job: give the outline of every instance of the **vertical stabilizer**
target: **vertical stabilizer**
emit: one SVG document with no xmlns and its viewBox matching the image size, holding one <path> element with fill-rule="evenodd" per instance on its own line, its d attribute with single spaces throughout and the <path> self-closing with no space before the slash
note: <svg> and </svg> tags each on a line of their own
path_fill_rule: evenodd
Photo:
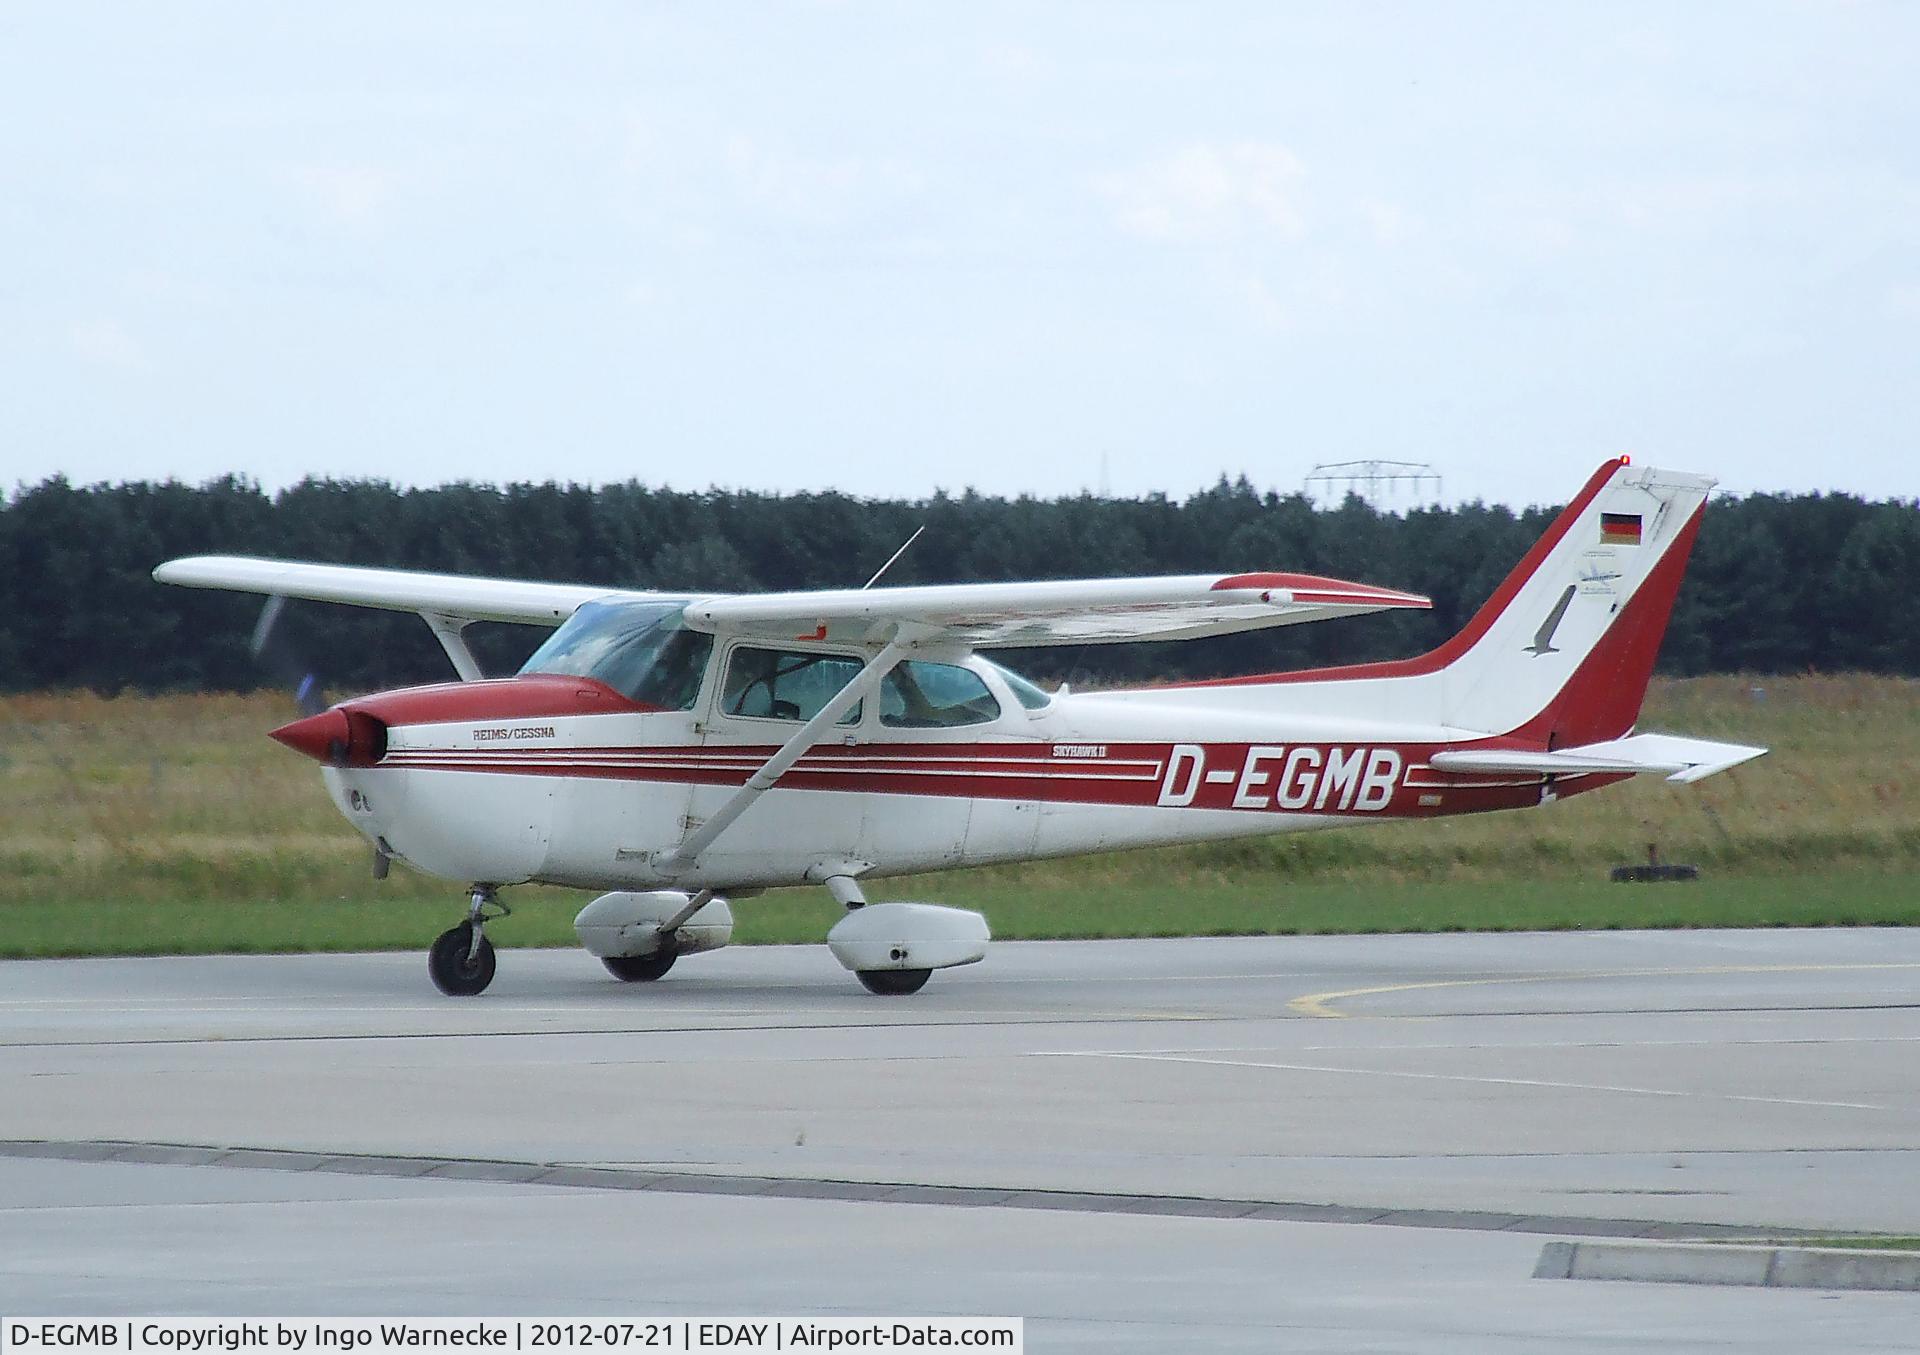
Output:
<svg viewBox="0 0 1920 1355">
<path fill-rule="evenodd" d="M 1602 467 L 1459 636 L 1437 652 L 1445 723 L 1468 729 L 1513 734 L 1553 747 L 1592 742 L 1625 734 L 1635 722 L 1689 557 L 1711 481 L 1703 477 L 1632 466 L 1623 459 Z"/>
<path fill-rule="evenodd" d="M 1332 719 L 1365 718 L 1486 735 L 1511 735 L 1544 750 L 1617 738 L 1633 728 L 1713 482 L 1706 477 L 1633 466 L 1625 457 L 1604 462 L 1460 632 L 1432 651 L 1411 659 L 1227 679 L 1163 688 L 1168 700 Z"/>
</svg>

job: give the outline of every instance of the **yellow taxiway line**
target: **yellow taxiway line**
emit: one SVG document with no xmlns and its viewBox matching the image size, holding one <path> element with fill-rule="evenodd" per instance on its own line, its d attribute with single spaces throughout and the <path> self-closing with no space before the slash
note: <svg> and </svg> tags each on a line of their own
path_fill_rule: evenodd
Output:
<svg viewBox="0 0 1920 1355">
<path fill-rule="evenodd" d="M 1724 966 L 1678 969 L 1663 968 L 1605 971 L 1581 971 L 1553 972 L 1522 976 L 1444 980 L 1363 987 L 1304 995 L 1287 1002 L 1287 1009 L 1296 1016 L 1330 1019 L 1355 1019 L 1352 1014 L 1332 1009 L 1328 1004 L 1352 998 L 1390 993 L 1449 988 L 1519 984 L 1586 979 L 1706 976 L 1720 974 L 1739 974 L 1881 970 L 1904 970 L 1920 968 L 1920 964 L 1905 963 Z M 1383 1015 L 1357 1019 L 1408 1019 L 1400 1016 Z"/>
</svg>

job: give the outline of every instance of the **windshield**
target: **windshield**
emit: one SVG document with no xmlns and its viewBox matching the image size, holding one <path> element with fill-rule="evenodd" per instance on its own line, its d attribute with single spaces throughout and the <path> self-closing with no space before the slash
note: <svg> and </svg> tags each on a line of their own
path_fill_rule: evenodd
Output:
<svg viewBox="0 0 1920 1355">
<path fill-rule="evenodd" d="M 569 675 L 595 678 L 637 702 L 663 710 L 689 710 L 695 703 L 713 643 L 712 636 L 686 628 L 682 618 L 685 602 L 584 603 L 527 661 L 520 673 Z"/>
</svg>

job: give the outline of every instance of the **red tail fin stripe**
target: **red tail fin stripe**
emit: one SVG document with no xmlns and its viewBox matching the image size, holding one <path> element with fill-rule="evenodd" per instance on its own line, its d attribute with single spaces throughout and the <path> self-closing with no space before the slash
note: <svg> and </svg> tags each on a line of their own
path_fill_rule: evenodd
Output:
<svg viewBox="0 0 1920 1355">
<path fill-rule="evenodd" d="M 1435 649 L 1409 659 L 1170 684 L 1163 687 L 1215 687 L 1416 676 L 1436 672 L 1462 657 L 1482 638 L 1547 557 L 1569 533 L 1627 459 L 1622 457 L 1605 461 L 1461 631 Z"/>
</svg>

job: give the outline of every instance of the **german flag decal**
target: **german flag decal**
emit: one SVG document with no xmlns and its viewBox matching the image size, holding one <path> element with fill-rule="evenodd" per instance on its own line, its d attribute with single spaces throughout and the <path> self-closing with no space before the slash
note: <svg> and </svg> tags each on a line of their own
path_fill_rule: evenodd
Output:
<svg viewBox="0 0 1920 1355">
<path fill-rule="evenodd" d="M 1602 513 L 1600 539 L 1602 544 L 1615 545 L 1640 545 L 1642 537 L 1642 517 L 1636 514 Z"/>
</svg>

